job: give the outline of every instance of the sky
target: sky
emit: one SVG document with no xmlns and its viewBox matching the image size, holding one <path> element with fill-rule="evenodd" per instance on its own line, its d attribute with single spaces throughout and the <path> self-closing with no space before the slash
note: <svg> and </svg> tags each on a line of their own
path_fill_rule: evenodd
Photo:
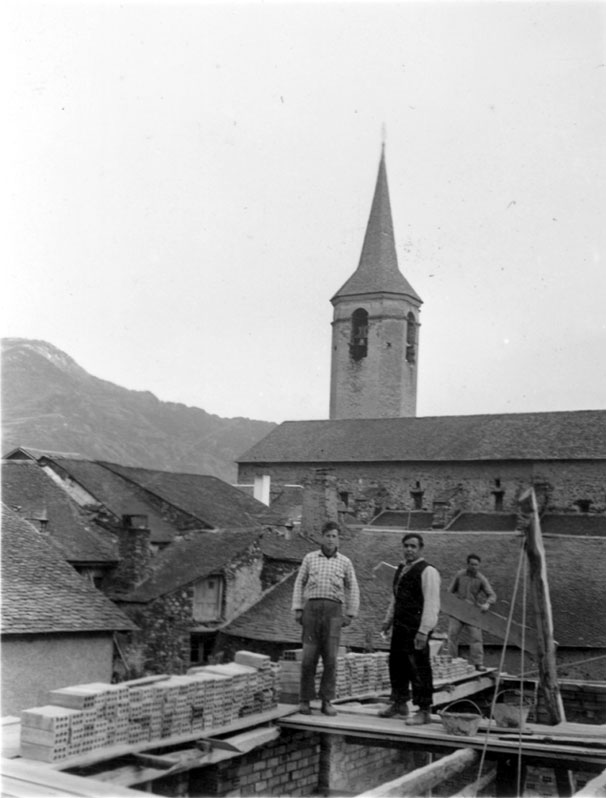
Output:
<svg viewBox="0 0 606 798">
<path fill-rule="evenodd" d="M 423 300 L 419 349 L 418 416 L 606 408 L 606 3 L 573 2 L 263 3 L 29 2 L 2 3 L 3 143 L 4 223 L 0 335 L 47 340 L 96 377 L 216 414 L 274 421 L 328 418 L 332 297 L 358 266 L 383 141 L 400 269 Z"/>
</svg>

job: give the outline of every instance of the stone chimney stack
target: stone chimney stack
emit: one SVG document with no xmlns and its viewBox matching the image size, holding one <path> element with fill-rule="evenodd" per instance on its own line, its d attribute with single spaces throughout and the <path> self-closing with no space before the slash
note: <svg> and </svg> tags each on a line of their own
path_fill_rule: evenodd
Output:
<svg viewBox="0 0 606 798">
<path fill-rule="evenodd" d="M 306 536 L 319 536 L 323 525 L 328 521 L 338 521 L 338 503 L 336 478 L 330 469 L 314 469 L 313 474 L 303 481 L 303 499 L 301 523 L 301 533 Z"/>
<path fill-rule="evenodd" d="M 118 538 L 119 553 L 121 560 L 114 576 L 114 580 L 116 587 L 122 590 L 130 590 L 146 578 L 149 572 L 149 566 L 151 559 L 150 532 L 147 515 L 123 515 L 121 527 L 117 530 Z"/>
</svg>

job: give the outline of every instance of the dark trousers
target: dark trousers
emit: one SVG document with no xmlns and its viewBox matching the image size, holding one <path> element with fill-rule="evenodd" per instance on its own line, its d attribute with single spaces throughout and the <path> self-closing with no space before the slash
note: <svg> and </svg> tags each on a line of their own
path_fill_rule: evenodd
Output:
<svg viewBox="0 0 606 798">
<path fill-rule="evenodd" d="M 389 659 L 389 667 L 391 686 L 391 700 L 402 704 L 410 699 L 412 690 L 412 700 L 420 709 L 429 711 L 433 697 L 433 683 L 430 659 L 429 635 L 425 647 L 418 650 L 414 648 L 414 639 L 416 631 L 405 627 L 393 625 Z"/>
<path fill-rule="evenodd" d="M 302 641 L 303 645 L 300 690 L 300 701 L 309 701 L 315 699 L 315 675 L 318 662 L 321 656 L 323 664 L 323 671 L 319 692 L 321 700 L 331 701 L 335 696 L 337 658 L 342 622 L 342 606 L 340 602 L 322 599 L 307 600 L 303 610 L 302 621 Z"/>
</svg>

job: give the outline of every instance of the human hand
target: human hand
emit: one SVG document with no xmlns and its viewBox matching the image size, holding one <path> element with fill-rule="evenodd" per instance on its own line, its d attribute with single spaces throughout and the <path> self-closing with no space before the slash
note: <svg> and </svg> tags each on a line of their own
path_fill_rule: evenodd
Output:
<svg viewBox="0 0 606 798">
<path fill-rule="evenodd" d="M 354 617 L 347 615 L 342 617 L 342 626 L 344 627 L 349 626 L 352 622 Z"/>
<path fill-rule="evenodd" d="M 420 650 L 424 649 L 427 644 L 427 634 L 420 631 L 416 633 L 414 640 L 414 647 L 416 650 Z"/>
<path fill-rule="evenodd" d="M 295 610 L 295 622 L 301 624 L 302 626 L 302 610 Z"/>
<path fill-rule="evenodd" d="M 483 612 L 485 612 L 489 610 L 489 606 L 491 606 L 487 603 L 485 603 L 480 605 L 480 610 Z"/>
</svg>

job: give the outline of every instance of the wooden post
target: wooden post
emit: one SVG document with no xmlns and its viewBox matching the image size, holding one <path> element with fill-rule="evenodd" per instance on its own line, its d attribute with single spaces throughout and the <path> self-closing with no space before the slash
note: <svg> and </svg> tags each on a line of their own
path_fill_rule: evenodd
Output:
<svg viewBox="0 0 606 798">
<path fill-rule="evenodd" d="M 520 498 L 521 511 L 531 516 L 526 531 L 526 550 L 529 566 L 530 586 L 534 607 L 537 632 L 537 651 L 539 671 L 539 681 L 550 723 L 554 725 L 564 722 L 566 718 L 557 676 L 556 651 L 551 603 L 547 575 L 546 560 L 535 492 L 531 487 Z M 556 768 L 555 773 L 559 797 L 571 796 L 575 788 L 574 777 L 571 771 Z"/>
<path fill-rule="evenodd" d="M 556 648 L 555 644 L 552 612 L 548 584 L 545 554 L 534 488 L 531 488 L 520 497 L 520 504 L 524 512 L 531 516 L 526 532 L 526 551 L 529 565 L 530 587 L 533 600 L 537 632 L 537 652 L 539 671 L 539 680 L 549 718 L 549 722 L 553 725 L 563 722 L 566 718 L 558 682 L 556 664 Z"/>
</svg>

